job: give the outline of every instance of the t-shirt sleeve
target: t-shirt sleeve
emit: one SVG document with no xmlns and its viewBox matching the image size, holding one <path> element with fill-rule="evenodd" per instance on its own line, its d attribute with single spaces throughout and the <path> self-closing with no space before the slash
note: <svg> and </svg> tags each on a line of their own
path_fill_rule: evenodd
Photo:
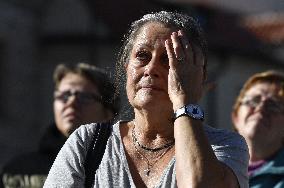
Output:
<svg viewBox="0 0 284 188">
<path fill-rule="evenodd" d="M 245 139 L 237 133 L 225 130 L 220 131 L 216 131 L 217 129 L 210 128 L 205 132 L 207 132 L 209 140 L 209 141 L 216 156 L 218 160 L 226 165 L 232 170 L 236 177 L 237 177 L 240 188 L 247 188 L 249 187 L 248 182 L 248 165 L 249 157 L 248 148 Z"/>
<path fill-rule="evenodd" d="M 86 156 L 88 146 L 91 141 L 92 136 L 95 124 L 90 124 L 88 125 L 83 125 L 73 132 L 67 140 L 61 149 L 56 158 L 50 170 L 47 178 L 44 185 L 44 188 L 58 187 L 63 188 L 71 188 L 84 187 L 85 175 L 84 164 Z"/>
</svg>

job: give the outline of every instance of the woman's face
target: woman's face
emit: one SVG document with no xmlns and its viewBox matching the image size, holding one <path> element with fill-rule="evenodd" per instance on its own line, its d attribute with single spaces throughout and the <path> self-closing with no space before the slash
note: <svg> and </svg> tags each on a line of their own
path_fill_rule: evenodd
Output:
<svg viewBox="0 0 284 188">
<path fill-rule="evenodd" d="M 149 108 L 158 106 L 154 104 L 159 104 L 160 107 L 165 105 L 169 107 L 172 105 L 169 98 L 168 93 L 168 73 L 169 69 L 168 60 L 166 49 L 164 44 L 166 39 L 168 38 L 173 31 L 173 29 L 165 26 L 159 23 L 146 23 L 140 30 L 133 44 L 133 48 L 130 52 L 130 56 L 128 64 L 126 64 L 127 80 L 126 88 L 129 101 L 132 106 L 136 108 Z"/>
<path fill-rule="evenodd" d="M 103 105 L 100 101 L 96 100 L 95 96 L 99 97 L 100 94 L 96 86 L 90 81 L 81 75 L 72 73 L 67 73 L 64 77 L 60 82 L 57 91 L 54 92 L 55 97 L 53 107 L 54 105 L 54 113 L 56 125 L 59 130 L 66 136 L 68 136 L 77 128 L 81 125 L 101 121 L 106 120 L 112 117 L 112 113 L 107 109 Z"/>
<path fill-rule="evenodd" d="M 243 99 L 243 101 L 238 110 L 236 115 L 233 115 L 233 120 L 236 128 L 238 132 L 248 140 L 260 143 L 264 142 L 276 146 L 281 146 L 284 139 L 284 102 L 283 98 L 278 96 L 278 93 L 280 89 L 279 85 L 269 83 L 261 82 L 262 83 L 257 83 L 247 90 Z"/>
</svg>

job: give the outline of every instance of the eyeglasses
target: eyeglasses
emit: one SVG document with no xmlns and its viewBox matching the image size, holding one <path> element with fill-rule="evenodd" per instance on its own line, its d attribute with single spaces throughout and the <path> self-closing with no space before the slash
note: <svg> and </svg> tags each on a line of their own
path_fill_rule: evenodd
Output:
<svg viewBox="0 0 284 188">
<path fill-rule="evenodd" d="M 69 99 L 71 96 L 75 96 L 76 100 L 81 104 L 88 104 L 98 101 L 96 102 L 100 102 L 102 101 L 102 97 L 90 92 L 84 92 L 78 91 L 72 92 L 68 90 L 69 91 L 62 91 L 64 92 L 56 91 L 54 94 L 54 99 L 63 103 L 67 103 Z"/>
<path fill-rule="evenodd" d="M 266 108 L 266 109 L 274 113 L 280 113 L 284 112 L 284 106 L 283 102 L 277 99 L 273 98 L 268 98 L 265 100 L 261 99 L 264 97 L 260 95 L 256 95 L 258 96 L 245 97 L 241 104 L 252 108 L 256 108 L 258 106 L 263 102 Z"/>
</svg>

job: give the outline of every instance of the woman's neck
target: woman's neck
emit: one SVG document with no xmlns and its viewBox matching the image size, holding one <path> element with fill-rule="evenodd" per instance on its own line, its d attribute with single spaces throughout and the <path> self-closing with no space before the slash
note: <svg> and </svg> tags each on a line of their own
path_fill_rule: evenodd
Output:
<svg viewBox="0 0 284 188">
<path fill-rule="evenodd" d="M 133 129 L 135 126 L 135 131 L 137 135 L 138 139 L 145 140 L 143 141 L 149 142 L 153 141 L 160 142 L 158 141 L 165 142 L 162 140 L 173 140 L 174 138 L 174 130 L 173 123 L 170 117 L 169 118 L 165 118 L 165 113 L 163 118 L 160 113 L 150 113 L 143 111 L 136 111 L 135 113 L 135 117 L 133 120 Z"/>
</svg>

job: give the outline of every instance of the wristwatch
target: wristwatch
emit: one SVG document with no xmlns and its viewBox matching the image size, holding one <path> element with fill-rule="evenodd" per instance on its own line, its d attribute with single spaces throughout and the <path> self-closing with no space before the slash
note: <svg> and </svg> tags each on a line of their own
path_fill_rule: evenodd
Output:
<svg viewBox="0 0 284 188">
<path fill-rule="evenodd" d="M 204 120 L 204 113 L 200 106 L 195 104 L 190 104 L 186 105 L 180 108 L 174 113 L 174 117 L 173 119 L 174 121 L 178 118 L 182 116 L 188 116 L 194 119 L 199 120 Z"/>
</svg>

